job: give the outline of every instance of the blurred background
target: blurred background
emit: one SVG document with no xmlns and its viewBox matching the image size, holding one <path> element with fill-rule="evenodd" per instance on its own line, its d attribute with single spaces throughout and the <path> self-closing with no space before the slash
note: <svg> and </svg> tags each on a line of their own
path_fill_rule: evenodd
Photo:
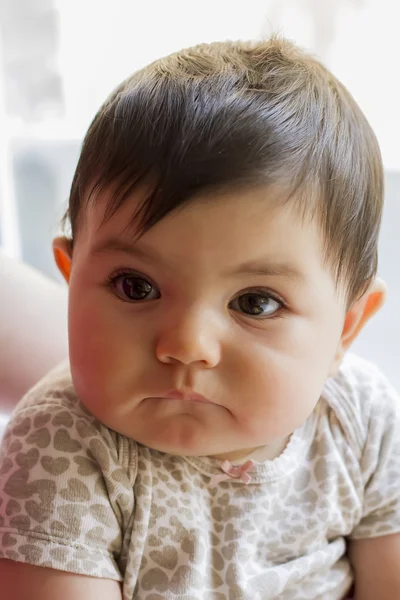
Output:
<svg viewBox="0 0 400 600">
<path fill-rule="evenodd" d="M 131 0 L 0 0 L 0 249 L 9 256 L 24 261 L 51 278 L 58 278 L 51 254 L 51 242 L 64 209 L 83 136 L 93 116 L 113 87 L 135 70 L 160 56 L 196 43 L 216 40 L 257 38 L 278 31 L 314 52 L 348 87 L 366 114 L 380 141 L 386 173 L 386 205 L 381 241 L 380 273 L 389 283 L 389 296 L 387 306 L 362 335 L 355 348 L 362 356 L 375 360 L 400 390 L 400 319 L 397 312 L 400 302 L 400 234 L 398 230 L 400 218 L 400 109 L 400 37 L 398 29 L 398 3 L 390 0 L 204 0 L 200 2 L 173 0 L 138 2 Z"/>
</svg>

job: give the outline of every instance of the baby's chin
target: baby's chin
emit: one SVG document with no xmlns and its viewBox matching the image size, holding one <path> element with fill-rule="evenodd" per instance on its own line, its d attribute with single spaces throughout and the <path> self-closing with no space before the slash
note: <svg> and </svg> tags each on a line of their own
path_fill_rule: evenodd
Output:
<svg viewBox="0 0 400 600">
<path fill-rule="evenodd" d="M 172 455 L 205 458 L 205 457 L 221 461 L 241 462 L 250 457 L 257 461 L 270 461 L 279 457 L 285 450 L 291 437 L 291 434 L 272 441 L 262 441 L 258 444 L 250 443 L 239 446 L 231 440 L 225 444 L 221 439 L 213 438 L 210 436 L 205 440 L 194 437 L 186 437 L 183 441 L 182 439 L 176 440 L 170 438 L 166 439 L 136 439 L 137 442 L 154 450 Z"/>
<path fill-rule="evenodd" d="M 249 452 L 247 450 L 232 448 L 232 444 L 225 444 L 221 441 L 220 436 L 216 436 L 214 432 L 206 432 L 203 427 L 194 425 L 190 427 L 183 425 L 180 427 L 179 423 L 174 423 L 174 427 L 167 427 L 162 431 L 158 428 L 152 428 L 150 423 L 147 427 L 127 427 L 126 423 L 122 424 L 108 421 L 107 426 L 128 438 L 133 440 L 139 444 L 155 451 L 176 456 L 201 457 L 216 457 L 220 455 L 237 454 L 243 455 Z"/>
</svg>

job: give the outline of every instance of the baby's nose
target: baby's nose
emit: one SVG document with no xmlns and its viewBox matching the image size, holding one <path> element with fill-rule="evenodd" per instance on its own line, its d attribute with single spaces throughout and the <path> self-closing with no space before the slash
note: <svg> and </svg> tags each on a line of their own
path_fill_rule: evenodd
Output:
<svg viewBox="0 0 400 600">
<path fill-rule="evenodd" d="M 184 314 L 178 316 L 166 323 L 158 337 L 156 345 L 156 355 L 159 361 L 165 363 L 172 363 L 177 362 L 187 365 L 198 363 L 207 368 L 212 368 L 216 366 L 220 360 L 220 349 L 221 343 L 219 337 L 219 328 L 216 322 L 207 311 L 200 310 L 195 313 Z"/>
</svg>

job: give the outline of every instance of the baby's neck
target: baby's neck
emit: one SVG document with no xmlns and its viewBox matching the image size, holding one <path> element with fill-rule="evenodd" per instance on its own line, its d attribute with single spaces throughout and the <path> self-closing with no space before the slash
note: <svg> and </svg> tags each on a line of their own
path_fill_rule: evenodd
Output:
<svg viewBox="0 0 400 600">
<path fill-rule="evenodd" d="M 288 436 L 282 440 L 280 440 L 275 443 L 253 448 L 239 450 L 211 456 L 209 457 L 212 458 L 223 461 L 227 460 L 233 463 L 241 463 L 250 458 L 260 462 L 268 460 L 272 460 L 280 456 L 286 447 L 291 436 Z"/>
</svg>

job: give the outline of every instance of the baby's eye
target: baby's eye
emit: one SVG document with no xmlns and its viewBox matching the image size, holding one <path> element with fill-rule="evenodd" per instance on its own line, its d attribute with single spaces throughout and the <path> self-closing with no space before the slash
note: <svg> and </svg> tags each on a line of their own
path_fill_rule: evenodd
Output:
<svg viewBox="0 0 400 600">
<path fill-rule="evenodd" d="M 141 277 L 133 275 L 119 275 L 113 279 L 113 285 L 118 295 L 124 300 L 137 301 L 154 299 L 160 297 L 159 291 L 147 280 Z"/>
<path fill-rule="evenodd" d="M 266 292 L 265 293 L 255 292 L 249 292 L 244 294 L 243 294 L 232 301 L 229 306 L 233 309 L 244 313 L 250 316 L 268 317 L 272 315 L 282 308 L 283 303 L 274 298 Z"/>
</svg>

